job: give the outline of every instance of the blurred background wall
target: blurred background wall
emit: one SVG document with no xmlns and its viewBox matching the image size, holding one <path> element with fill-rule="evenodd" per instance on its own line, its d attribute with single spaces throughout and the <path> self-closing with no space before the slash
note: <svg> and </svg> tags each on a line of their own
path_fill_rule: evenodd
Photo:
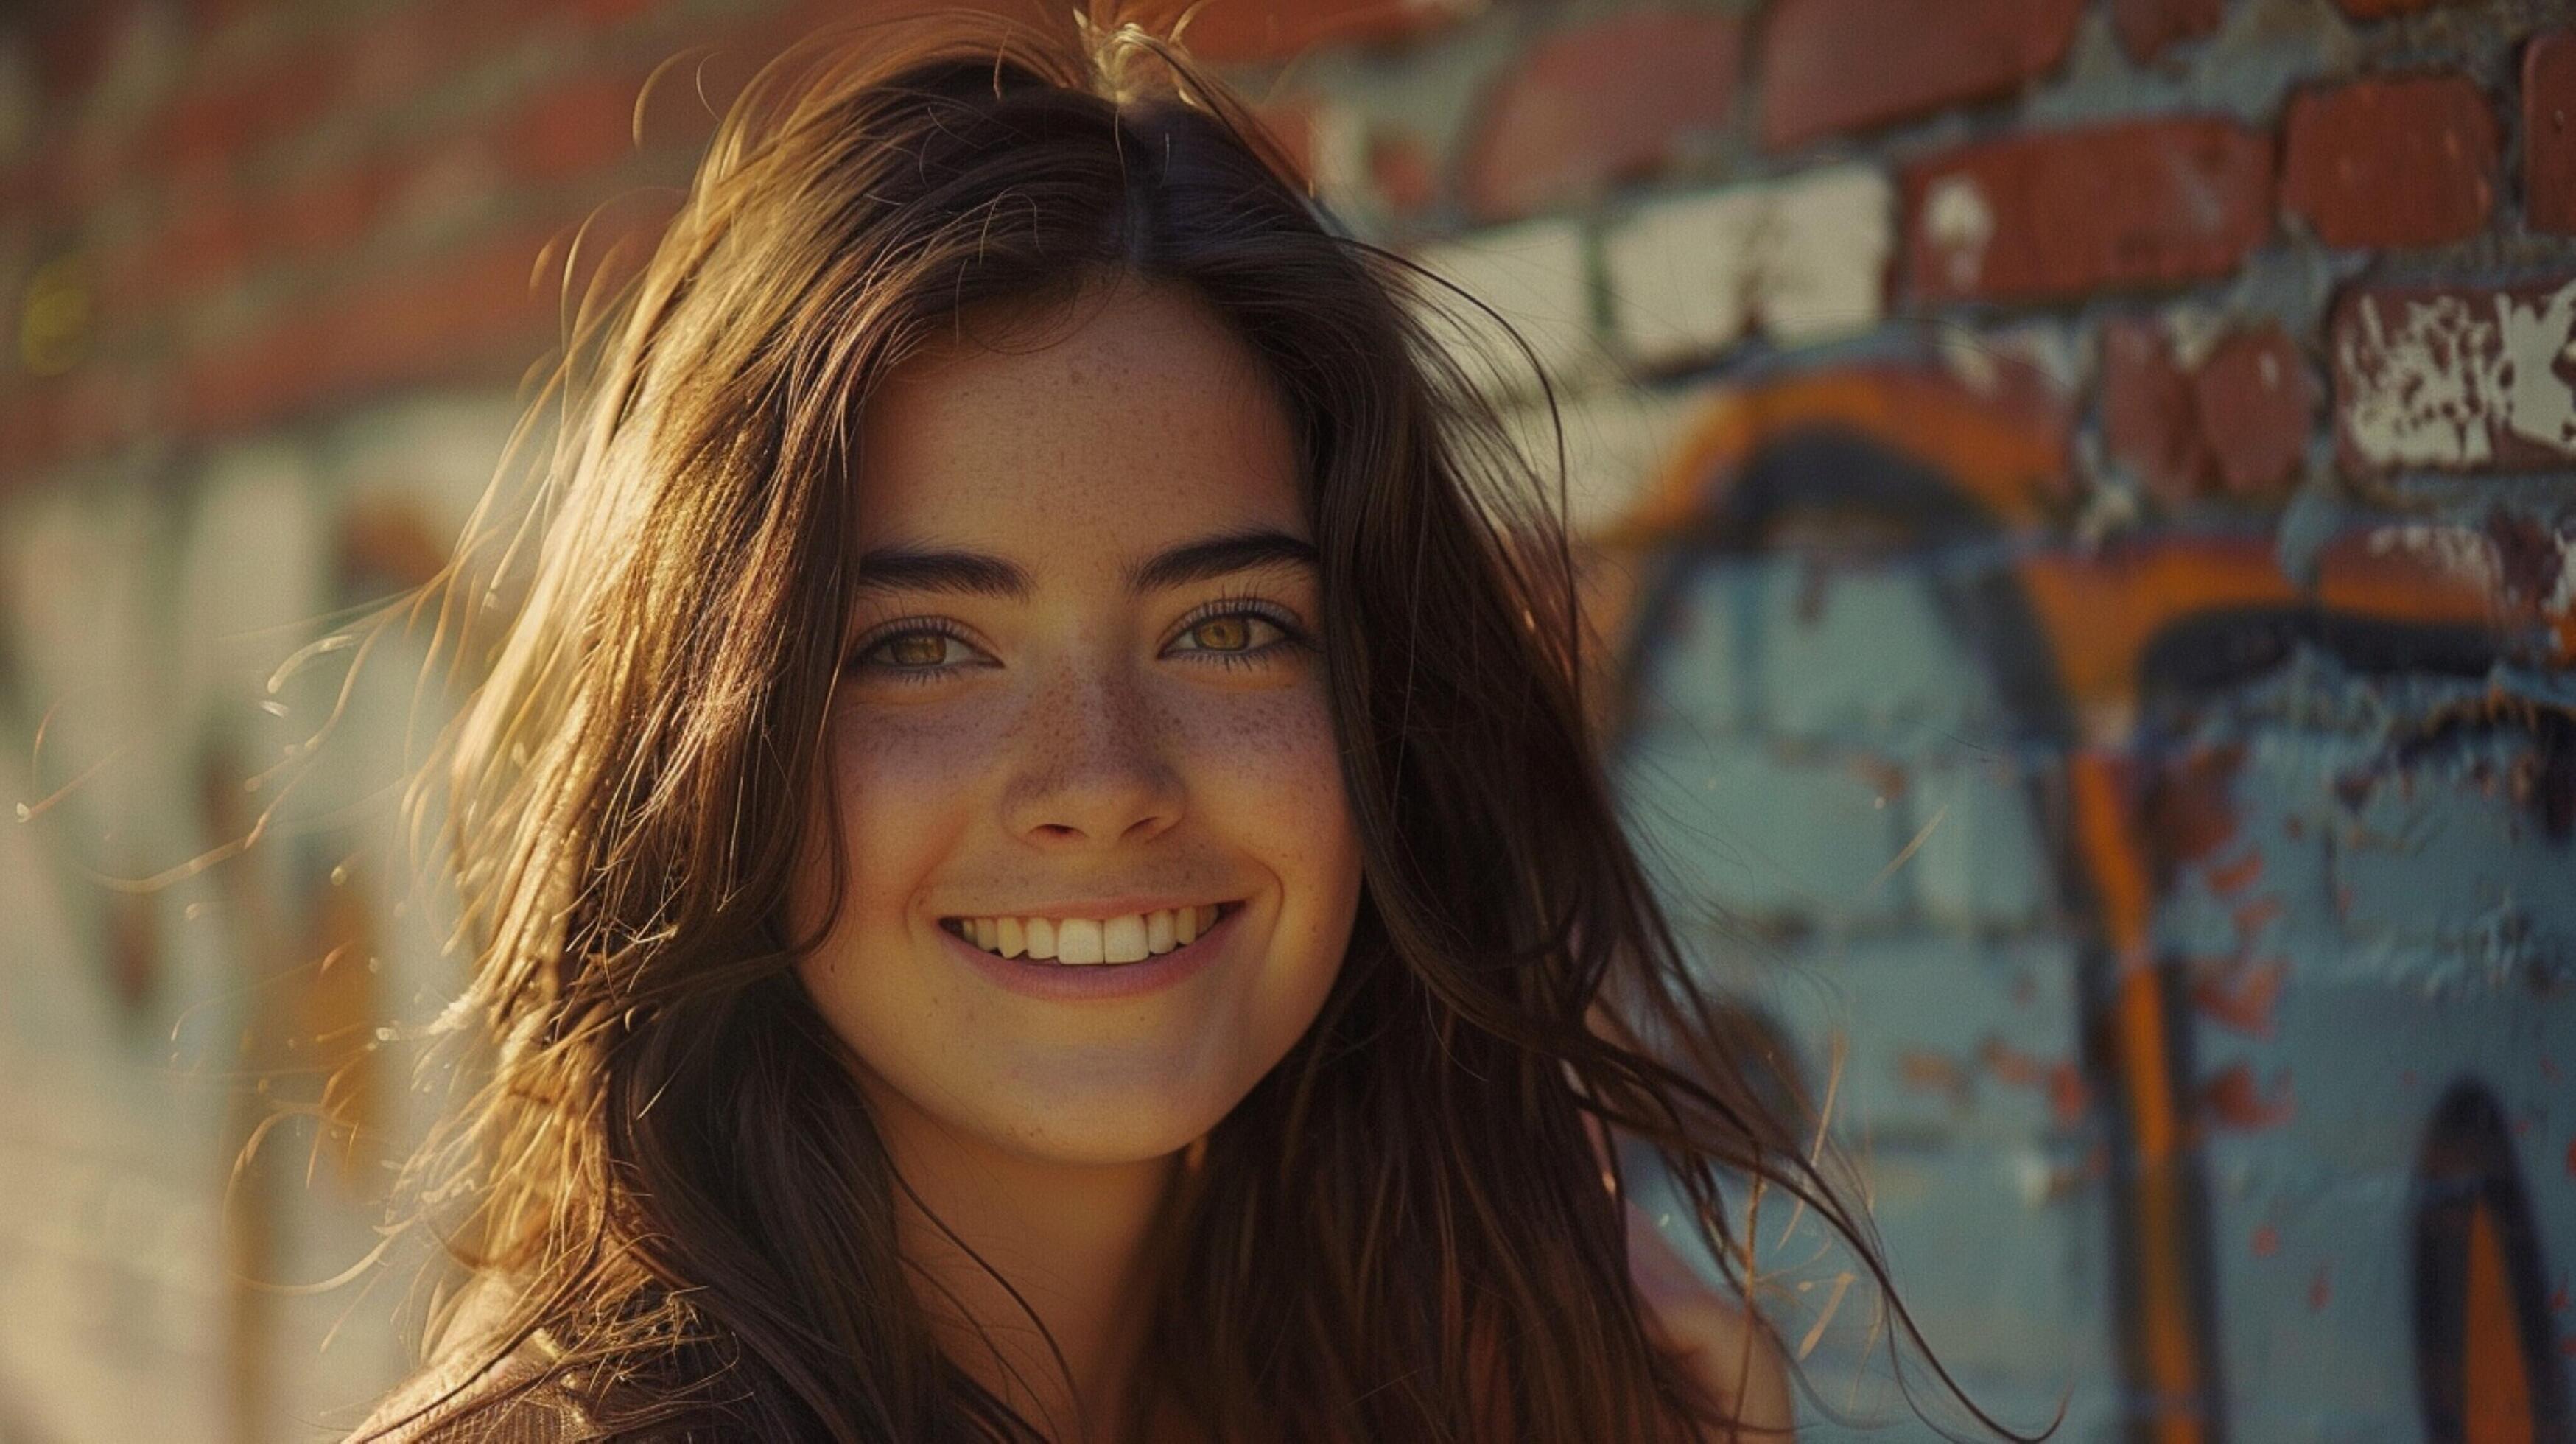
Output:
<svg viewBox="0 0 2576 1444">
<path fill-rule="evenodd" d="M 1979 1401 L 2025 1428 L 2068 1399 L 2067 1439 L 2543 1440 L 2576 1430 L 2576 996 L 2576 12 L 2545 0 L 1213 0 L 1187 37 L 1251 90 L 1353 229 L 1462 283 L 1521 327 L 1556 386 L 1603 650 L 1603 708 L 1622 797 L 1697 958 L 1758 1013 L 1866 1171 L 1904 1301 Z M 0 281 L 13 312 L 0 407 L 0 794 L 0 1188 L 0 1441 L 330 1438 L 404 1367 L 405 1282 L 386 1268 L 322 1289 L 368 1257 L 388 1166 L 431 1107 L 390 1046 L 454 987 L 405 852 L 390 783 L 438 720 L 416 633 L 395 628 L 344 698 L 345 656 L 271 676 L 338 616 L 431 575 L 501 456 L 530 366 L 557 340 L 565 250 L 651 236 L 725 95 L 790 36 L 862 5 L 712 0 L 24 0 L 0 13 Z M 1864 1309 L 1767 1224 L 1765 1305 L 1838 1406 Z M 1554 448 L 1535 389 L 1503 376 L 1526 437 Z"/>
</svg>

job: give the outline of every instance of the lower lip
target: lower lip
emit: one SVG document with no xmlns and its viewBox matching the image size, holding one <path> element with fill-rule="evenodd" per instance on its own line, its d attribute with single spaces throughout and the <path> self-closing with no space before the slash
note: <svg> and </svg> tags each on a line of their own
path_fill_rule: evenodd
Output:
<svg viewBox="0 0 2576 1444">
<path fill-rule="evenodd" d="M 1205 934 L 1171 951 L 1131 963 L 1070 965 L 1050 961 L 1006 958 L 978 947 L 935 923 L 933 928 L 943 942 L 998 987 L 1030 997 L 1061 1001 L 1096 1000 L 1132 997 L 1172 987 L 1201 972 L 1213 962 L 1229 938 L 1244 905 L 1231 904 Z"/>
</svg>

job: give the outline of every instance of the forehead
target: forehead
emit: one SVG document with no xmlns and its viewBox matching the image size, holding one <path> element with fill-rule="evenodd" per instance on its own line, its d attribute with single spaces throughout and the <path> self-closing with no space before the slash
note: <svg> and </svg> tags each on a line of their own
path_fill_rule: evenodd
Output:
<svg viewBox="0 0 2576 1444">
<path fill-rule="evenodd" d="M 1259 358 L 1206 304 L 1177 287 L 1124 284 L 1113 294 L 1086 294 L 1072 312 L 1040 317 L 1037 328 L 976 329 L 981 344 L 950 344 L 912 356 L 888 372 L 859 426 L 857 530 L 862 547 L 880 541 L 974 541 L 1042 563 L 1046 548 L 1107 545 L 1118 558 L 1148 549 L 1146 540 L 1228 523 L 1262 522 L 1304 535 L 1302 491 L 1291 423 Z"/>
</svg>

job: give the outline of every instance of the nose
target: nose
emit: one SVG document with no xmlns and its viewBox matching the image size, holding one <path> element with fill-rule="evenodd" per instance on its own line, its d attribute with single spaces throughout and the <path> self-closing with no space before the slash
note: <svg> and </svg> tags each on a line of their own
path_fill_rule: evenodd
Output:
<svg viewBox="0 0 2576 1444">
<path fill-rule="evenodd" d="M 1066 668 L 1036 699 L 1020 730 L 1028 741 L 1008 797 L 1006 822 L 1016 834 L 1045 847 L 1124 845 L 1148 841 L 1172 827 L 1181 816 L 1183 789 L 1180 776 L 1167 755 L 1165 729 L 1131 670 L 1115 665 Z"/>
</svg>

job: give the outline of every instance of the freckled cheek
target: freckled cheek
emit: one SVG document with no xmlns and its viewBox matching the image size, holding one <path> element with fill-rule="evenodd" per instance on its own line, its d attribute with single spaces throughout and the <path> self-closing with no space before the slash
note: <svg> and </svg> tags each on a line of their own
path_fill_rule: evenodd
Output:
<svg viewBox="0 0 2576 1444">
<path fill-rule="evenodd" d="M 848 716 L 838 723 L 836 742 L 836 800 L 853 901 L 871 926 L 895 922 L 915 892 L 958 841 L 992 760 L 995 741 L 975 725 L 950 717 L 934 721 L 927 712 Z"/>
<path fill-rule="evenodd" d="M 1304 873 L 1291 883 L 1315 883 L 1314 871 L 1340 865 L 1353 845 L 1332 723 L 1319 686 L 1227 698 L 1224 705 L 1190 708 L 1179 726 L 1184 773 L 1193 802 L 1206 824 L 1284 873 Z"/>
</svg>

